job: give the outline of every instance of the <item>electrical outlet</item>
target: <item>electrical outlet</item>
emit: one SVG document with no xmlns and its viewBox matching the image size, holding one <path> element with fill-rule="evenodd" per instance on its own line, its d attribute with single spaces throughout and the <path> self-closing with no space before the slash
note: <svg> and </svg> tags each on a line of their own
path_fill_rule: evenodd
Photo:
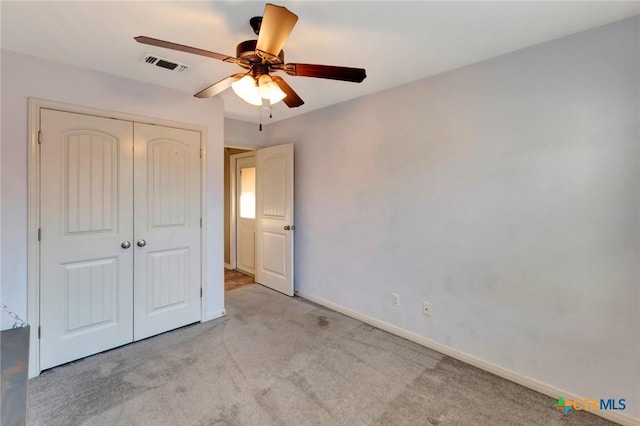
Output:
<svg viewBox="0 0 640 426">
<path fill-rule="evenodd" d="M 432 312 L 432 310 L 431 303 L 425 301 L 424 303 L 423 301 L 423 314 L 426 316 L 431 316 Z"/>
<path fill-rule="evenodd" d="M 399 307 L 400 305 L 400 297 L 398 293 L 392 293 L 392 302 L 393 306 Z"/>
</svg>

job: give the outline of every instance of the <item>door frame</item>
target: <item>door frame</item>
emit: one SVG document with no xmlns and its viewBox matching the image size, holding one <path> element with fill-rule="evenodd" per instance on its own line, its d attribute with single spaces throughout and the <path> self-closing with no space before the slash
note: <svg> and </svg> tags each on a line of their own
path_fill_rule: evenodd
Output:
<svg viewBox="0 0 640 426">
<path fill-rule="evenodd" d="M 51 109 L 65 112 L 74 113 L 177 128 L 200 132 L 201 158 L 200 162 L 201 174 L 201 216 L 202 220 L 201 233 L 201 257 L 200 282 L 202 294 L 200 306 L 200 321 L 206 320 L 204 316 L 208 293 L 204 281 L 207 266 L 205 261 L 208 244 L 207 238 L 206 189 L 206 155 L 207 127 L 157 118 L 153 118 L 132 114 L 106 110 L 70 104 L 38 98 L 28 97 L 28 220 L 27 263 L 27 322 L 31 325 L 29 355 L 29 378 L 35 377 L 40 374 L 40 343 L 39 339 L 40 321 L 40 255 L 38 235 L 38 231 L 40 224 L 40 157 L 39 138 L 40 114 L 42 109 Z"/>
<path fill-rule="evenodd" d="M 235 179 L 235 164 L 232 164 L 232 156 L 246 154 L 255 155 L 255 151 L 259 148 L 248 146 L 229 144 L 225 144 L 223 148 L 240 149 L 245 150 L 248 152 L 230 155 L 229 160 L 229 220 L 230 218 L 229 227 L 229 245 L 230 253 L 229 264 L 225 264 L 225 268 L 231 269 L 235 269 L 237 265 L 236 246 L 236 224 L 235 213 L 236 205 L 235 200 L 236 194 Z"/>
<path fill-rule="evenodd" d="M 231 269 L 237 269 L 237 160 L 240 158 L 251 157 L 255 158 L 256 152 L 255 149 L 247 152 L 231 155 L 229 160 L 230 162 L 229 168 L 230 178 L 230 225 L 230 263 Z"/>
</svg>

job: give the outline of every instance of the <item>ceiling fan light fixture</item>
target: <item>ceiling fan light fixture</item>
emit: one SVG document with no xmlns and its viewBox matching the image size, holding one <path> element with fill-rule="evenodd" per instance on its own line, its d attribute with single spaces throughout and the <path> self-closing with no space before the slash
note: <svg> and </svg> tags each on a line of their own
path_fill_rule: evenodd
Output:
<svg viewBox="0 0 640 426">
<path fill-rule="evenodd" d="M 196 98 L 206 98 L 215 96 L 232 87 L 237 96 L 252 105 L 269 107 L 281 101 L 289 108 L 296 108 L 305 104 L 300 97 L 284 79 L 276 75 L 271 77 L 270 72 L 281 71 L 293 77 L 308 77 L 361 83 L 366 77 L 366 69 L 315 64 L 295 63 L 285 63 L 283 48 L 299 17 L 285 7 L 266 3 L 262 17 L 255 17 L 250 20 L 250 24 L 258 36 L 257 40 L 245 40 L 237 45 L 235 57 L 203 49 L 145 36 L 137 36 L 133 38 L 139 43 L 156 47 L 197 55 L 235 64 L 244 69 L 243 73 L 236 73 L 224 78 L 195 94 Z"/>
<path fill-rule="evenodd" d="M 262 98 L 259 91 L 256 80 L 250 75 L 246 75 L 232 83 L 232 88 L 235 93 L 242 99 L 248 103 L 258 106 L 262 106 Z"/>
<path fill-rule="evenodd" d="M 269 100 L 271 105 L 275 104 L 279 102 L 285 98 L 286 94 L 273 80 L 271 76 L 267 74 L 264 74 L 259 77 L 258 82 L 258 86 L 261 97 Z"/>
</svg>

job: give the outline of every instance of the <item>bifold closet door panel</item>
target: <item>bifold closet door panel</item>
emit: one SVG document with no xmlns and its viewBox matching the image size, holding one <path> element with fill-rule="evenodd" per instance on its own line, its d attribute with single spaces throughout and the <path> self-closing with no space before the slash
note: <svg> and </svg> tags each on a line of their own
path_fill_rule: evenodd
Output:
<svg viewBox="0 0 640 426">
<path fill-rule="evenodd" d="M 133 338 L 133 248 L 127 246 L 133 243 L 133 122 L 44 109 L 40 112 L 42 133 L 40 179 L 41 215 L 40 290 L 41 337 L 40 344 L 40 368 L 45 369 L 130 342 Z"/>
<path fill-rule="evenodd" d="M 200 320 L 201 283 L 201 201 L 200 132 L 154 125 L 135 123 L 134 128 L 134 230 L 135 274 L 134 301 L 134 340 L 138 340 Z"/>
</svg>

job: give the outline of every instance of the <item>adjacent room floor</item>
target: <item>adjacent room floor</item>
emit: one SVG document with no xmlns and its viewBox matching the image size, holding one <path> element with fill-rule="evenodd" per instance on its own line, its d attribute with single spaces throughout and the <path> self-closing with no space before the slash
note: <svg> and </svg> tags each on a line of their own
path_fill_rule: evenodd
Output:
<svg viewBox="0 0 640 426">
<path fill-rule="evenodd" d="M 227 316 L 207 323 L 193 325 L 43 372 L 40 377 L 28 381 L 28 423 L 34 425 L 414 425 L 607 425 L 611 423 L 587 413 L 570 411 L 566 416 L 553 408 L 555 400 L 335 312 L 298 298 L 290 298 L 253 283 L 226 293 Z"/>
<path fill-rule="evenodd" d="M 236 270 L 226 269 L 225 267 L 225 291 L 233 290 L 240 287 L 251 284 L 255 283 L 254 277 Z"/>
</svg>

